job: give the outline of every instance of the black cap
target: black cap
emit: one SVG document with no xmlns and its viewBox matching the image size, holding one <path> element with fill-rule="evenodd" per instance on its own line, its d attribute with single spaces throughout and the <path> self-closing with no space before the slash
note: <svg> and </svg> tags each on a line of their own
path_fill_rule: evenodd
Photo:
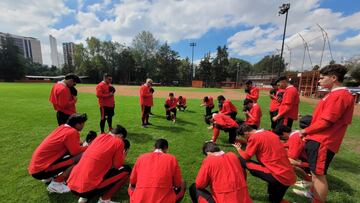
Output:
<svg viewBox="0 0 360 203">
<path fill-rule="evenodd" d="M 250 84 L 254 83 L 250 80 L 247 80 L 246 82 L 245 80 L 245 84 Z"/>
<path fill-rule="evenodd" d="M 65 80 L 73 79 L 73 81 L 77 83 L 81 83 L 81 81 L 79 77 L 75 74 L 74 73 L 70 73 L 65 76 Z"/>
<path fill-rule="evenodd" d="M 303 129 L 307 127 L 310 126 L 312 120 L 312 116 L 310 115 L 304 115 L 306 116 L 302 116 L 299 121 L 299 126 L 302 130 Z"/>
</svg>

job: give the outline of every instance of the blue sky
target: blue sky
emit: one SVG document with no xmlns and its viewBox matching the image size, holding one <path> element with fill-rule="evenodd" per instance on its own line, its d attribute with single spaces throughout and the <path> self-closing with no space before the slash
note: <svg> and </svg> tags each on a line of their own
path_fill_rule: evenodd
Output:
<svg viewBox="0 0 360 203">
<path fill-rule="evenodd" d="M 277 16 L 278 8 L 282 3 L 290 3 L 291 7 L 289 13 L 288 26 L 285 43 L 284 58 L 290 69 L 306 68 L 319 63 L 322 50 L 323 39 L 322 34 L 317 24 L 324 28 L 328 34 L 334 59 L 339 62 L 343 61 L 360 54 L 360 0 L 304 0 L 300 1 L 290 0 L 286 2 L 262 0 L 211 0 L 207 1 L 197 0 L 124 0 L 119 1 L 103 0 L 69 0 L 47 1 L 43 0 L 15 1 L 5 0 L 0 2 L 0 22 L 1 26 L 0 31 L 15 34 L 35 37 L 41 40 L 44 64 L 51 64 L 48 34 L 56 36 L 60 53 L 61 51 L 61 43 L 71 41 L 78 43 L 83 42 L 88 37 L 94 36 L 104 40 L 113 40 L 131 46 L 131 39 L 142 30 L 150 31 L 162 44 L 166 41 L 178 52 L 181 58 L 191 57 L 191 51 L 190 42 L 196 42 L 194 61 L 198 61 L 207 53 L 215 54 L 217 46 L 228 46 L 229 56 L 245 59 L 254 64 L 265 55 L 278 53 L 280 49 L 285 15 Z M 301 68 L 304 48 L 299 32 L 308 42 L 313 64 L 308 60 L 304 61 L 305 66 Z M 329 48 L 325 47 L 323 61 L 328 62 L 331 58 Z"/>
</svg>

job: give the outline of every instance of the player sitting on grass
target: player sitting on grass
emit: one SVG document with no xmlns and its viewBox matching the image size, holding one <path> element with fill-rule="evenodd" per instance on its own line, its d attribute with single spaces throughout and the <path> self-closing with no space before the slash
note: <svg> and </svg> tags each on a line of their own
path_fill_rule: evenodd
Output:
<svg viewBox="0 0 360 203">
<path fill-rule="evenodd" d="M 241 165 L 237 156 L 232 152 L 224 153 L 214 142 L 206 142 L 203 146 L 203 152 L 206 157 L 203 161 L 196 178 L 196 182 L 190 186 L 189 190 L 191 198 L 194 203 L 226 203 L 230 202 L 239 203 L 251 203 L 252 201 L 248 192 L 246 181 L 244 174 L 244 170 Z M 211 193 L 206 190 L 207 186 L 211 186 Z"/>
<path fill-rule="evenodd" d="M 176 122 L 177 104 L 178 101 L 177 98 L 175 98 L 173 93 L 169 93 L 169 97 L 166 99 L 164 107 L 165 107 L 166 114 L 166 118 L 167 120 L 171 120 L 175 123 Z"/>
<path fill-rule="evenodd" d="M 131 171 L 130 167 L 126 165 L 123 165 L 128 149 L 126 149 L 125 144 L 130 148 L 129 142 L 125 141 L 127 134 L 125 127 L 118 125 L 109 132 L 97 136 L 88 148 L 78 164 L 73 169 L 67 182 L 69 187 L 74 194 L 80 197 L 78 203 L 84 203 L 95 196 L 102 195 L 99 199 L 98 203 L 112 203 L 111 199 L 115 192 L 127 181 Z"/>
<path fill-rule="evenodd" d="M 180 96 L 178 98 L 177 107 L 179 110 L 180 111 L 185 111 L 185 110 L 187 107 L 186 97 Z"/>
<path fill-rule="evenodd" d="M 223 95 L 219 95 L 217 99 L 218 100 L 219 112 L 221 114 L 222 114 L 226 115 L 230 117 L 234 120 L 236 120 L 237 110 L 236 106 L 232 104 L 232 102 L 224 97 Z"/>
<path fill-rule="evenodd" d="M 42 180 L 46 183 L 51 181 L 47 188 L 48 192 L 64 193 L 70 191 L 64 182 L 68 177 L 73 167 L 81 159 L 82 153 L 88 148 L 80 146 L 80 135 L 79 133 L 83 128 L 87 119 L 86 114 L 72 114 L 66 123 L 56 128 L 52 133 L 48 135 L 36 149 L 32 156 L 28 170 L 29 172 L 35 179 Z"/>
<path fill-rule="evenodd" d="M 261 126 L 260 125 L 262 114 L 262 112 L 260 106 L 252 100 L 250 99 L 245 99 L 243 104 L 244 106 L 243 112 L 244 112 L 246 118 L 245 123 L 255 129 L 257 129 Z"/>
<path fill-rule="evenodd" d="M 203 99 L 203 103 L 199 106 L 203 106 L 207 107 L 205 109 L 205 116 L 212 115 L 212 110 L 214 107 L 213 97 L 209 96 L 210 97 L 206 96 Z"/>
<path fill-rule="evenodd" d="M 220 130 L 224 130 L 224 131 L 229 133 L 229 143 L 232 144 L 235 142 L 237 130 L 239 126 L 238 123 L 228 116 L 221 114 L 215 113 L 210 116 L 205 117 L 205 121 L 208 125 L 212 124 L 213 126 L 213 135 L 211 141 L 215 143 L 220 133 Z"/>
</svg>

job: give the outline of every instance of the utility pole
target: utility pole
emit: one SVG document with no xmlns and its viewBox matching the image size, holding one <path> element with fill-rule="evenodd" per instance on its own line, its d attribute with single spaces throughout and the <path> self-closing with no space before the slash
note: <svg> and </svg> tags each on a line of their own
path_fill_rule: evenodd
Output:
<svg viewBox="0 0 360 203">
<path fill-rule="evenodd" d="M 278 12 L 279 15 L 286 14 L 285 21 L 284 31 L 283 34 L 282 45 L 280 59 L 282 63 L 283 56 L 284 42 L 286 33 L 287 21 L 288 16 L 288 12 L 290 8 L 290 3 L 286 3 L 288 4 L 284 4 L 278 8 L 280 8 L 279 14 Z M 278 76 L 280 76 L 280 68 L 279 66 L 278 72 Z"/>
<path fill-rule="evenodd" d="M 190 45 L 192 48 L 192 63 L 191 64 L 193 72 L 192 77 L 193 78 L 195 78 L 195 69 L 193 64 L 194 54 L 194 48 L 196 45 L 196 43 L 195 42 L 191 42 Z"/>
<path fill-rule="evenodd" d="M 239 72 L 240 62 L 238 62 L 237 65 L 237 69 L 236 82 L 236 88 L 238 88 L 239 78 Z"/>
</svg>

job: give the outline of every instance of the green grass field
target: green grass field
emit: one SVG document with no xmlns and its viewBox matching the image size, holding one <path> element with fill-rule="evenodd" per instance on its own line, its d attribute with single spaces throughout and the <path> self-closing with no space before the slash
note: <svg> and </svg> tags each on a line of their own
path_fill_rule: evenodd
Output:
<svg viewBox="0 0 360 203">
<path fill-rule="evenodd" d="M 0 83 L 0 171 L 1 177 L 0 202 L 76 202 L 78 198 L 70 193 L 61 195 L 48 193 L 44 184 L 34 179 L 28 174 L 27 169 L 32 153 L 39 144 L 57 125 L 54 111 L 48 100 L 49 94 L 52 84 Z M 173 124 L 165 119 L 163 107 L 164 99 L 155 99 L 155 106 L 152 111 L 155 115 L 149 119 L 155 125 L 143 130 L 140 126 L 140 108 L 138 102 L 138 97 L 116 97 L 116 114 L 114 118 L 114 124 L 123 124 L 129 132 L 128 137 L 132 145 L 126 161 L 132 166 L 140 154 L 151 151 L 154 141 L 158 138 L 166 138 L 169 142 L 169 152 L 177 157 L 181 168 L 183 177 L 189 186 L 194 180 L 201 163 L 204 157 L 201 152 L 203 141 L 210 139 L 212 131 L 208 130 L 203 120 L 204 108 L 199 106 L 200 100 L 188 100 L 188 111 L 178 113 L 178 122 Z M 360 202 L 360 162 L 359 149 L 360 139 L 358 135 L 360 131 L 360 117 L 354 116 L 353 123 L 348 129 L 346 137 L 339 154 L 336 155 L 329 170 L 328 178 L 330 186 L 330 191 L 328 197 L 328 202 Z M 99 131 L 99 110 L 96 95 L 88 93 L 79 93 L 77 106 L 78 112 L 86 112 L 89 118 L 84 129 L 81 133 L 83 139 L 89 130 Z M 267 198 L 266 186 L 264 182 L 248 174 L 248 187 L 254 202 L 266 202 Z M 269 116 L 267 112 L 269 100 L 267 96 L 262 96 L 259 100 L 263 110 L 262 127 L 269 128 Z M 235 151 L 232 147 L 227 144 L 227 135 L 221 133 L 218 142 L 224 151 Z M 285 198 L 297 202 L 308 202 L 306 198 L 298 197 L 289 188 Z M 125 187 L 112 199 L 116 201 L 129 202 Z M 303 115 L 312 113 L 313 106 L 301 102 L 300 111 Z M 183 202 L 190 202 L 188 190 Z M 241 101 L 234 101 L 235 105 L 240 106 Z M 190 88 L 177 88 L 173 91 L 181 90 Z M 209 88 L 203 90 L 208 92 Z"/>
</svg>

